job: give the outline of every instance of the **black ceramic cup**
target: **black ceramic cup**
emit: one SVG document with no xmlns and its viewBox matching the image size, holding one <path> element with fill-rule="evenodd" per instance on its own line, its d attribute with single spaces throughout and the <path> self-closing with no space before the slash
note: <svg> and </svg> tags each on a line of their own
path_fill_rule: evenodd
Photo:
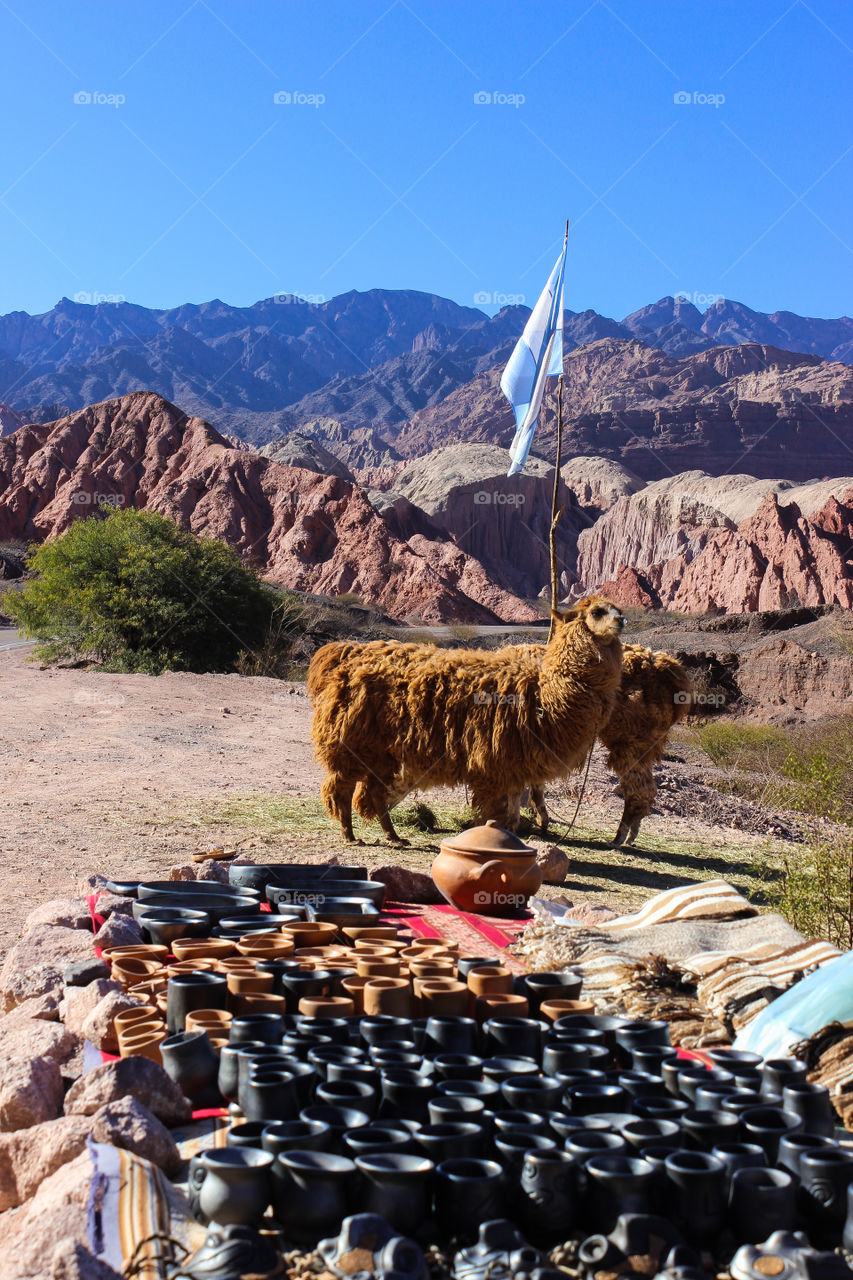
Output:
<svg viewBox="0 0 853 1280">
<path fill-rule="evenodd" d="M 524 993 L 527 997 L 531 1009 L 538 1011 L 542 1002 L 551 999 L 559 999 L 576 1000 L 580 994 L 582 987 L 582 976 L 575 972 L 568 970 L 561 972 L 542 972 L 525 974 L 523 980 Z"/>
<path fill-rule="evenodd" d="M 780 1139 L 776 1163 L 778 1167 L 785 1168 L 799 1179 L 801 1175 L 800 1161 L 804 1152 L 820 1149 L 835 1148 L 839 1145 L 835 1139 L 821 1134 L 817 1134 L 801 1131 L 797 1131 L 783 1135 Z"/>
<path fill-rule="evenodd" d="M 504 1179 L 503 1170 L 497 1162 L 488 1160 L 454 1159 L 440 1163 L 435 1172 L 435 1214 L 442 1234 L 466 1242 L 476 1239 L 480 1223 L 503 1217 L 505 1202 Z"/>
<path fill-rule="evenodd" d="M 263 1050 L 267 1047 L 261 1042 L 253 1042 L 245 1044 L 227 1044 L 222 1046 L 219 1055 L 218 1087 L 223 1098 L 228 1102 L 233 1102 L 237 1100 L 238 1092 L 238 1066 L 240 1057 L 253 1051 Z"/>
<path fill-rule="evenodd" d="M 631 1065 L 634 1070 L 645 1071 L 658 1076 L 662 1076 L 662 1067 L 664 1062 L 677 1057 L 677 1049 L 673 1046 L 654 1043 L 640 1043 L 631 1049 Z"/>
<path fill-rule="evenodd" d="M 482 1075 L 482 1060 L 477 1054 L 438 1053 L 433 1059 L 434 1074 L 437 1080 L 449 1079 L 466 1080 L 479 1080 Z"/>
<path fill-rule="evenodd" d="M 641 1046 L 656 1045 L 669 1048 L 670 1044 L 669 1024 L 661 1020 L 636 1020 L 625 1022 L 615 1030 L 615 1051 L 618 1064 L 626 1070 L 632 1066 L 632 1051 Z"/>
<path fill-rule="evenodd" d="M 723 1084 L 734 1085 L 734 1078 L 730 1073 L 718 1068 L 707 1069 L 700 1066 L 692 1068 L 686 1068 L 679 1072 L 677 1076 L 679 1095 L 695 1106 L 697 1092 L 699 1088 L 706 1088 L 712 1084 Z"/>
<path fill-rule="evenodd" d="M 398 1068 L 386 1068 L 381 1073 L 381 1098 L 377 1115 L 384 1121 L 395 1119 L 412 1119 L 425 1124 L 428 1120 L 427 1104 L 435 1091 L 435 1085 L 431 1078 L 413 1070 Z M 457 1084 L 461 1087 L 474 1087 L 474 1082 L 446 1082 Z"/>
<path fill-rule="evenodd" d="M 263 1122 L 246 1122 L 239 1124 L 231 1124 L 226 1136 L 226 1146 L 262 1148 L 262 1137 L 265 1126 Z"/>
<path fill-rule="evenodd" d="M 664 1119 L 678 1121 L 691 1109 L 689 1103 L 683 1099 L 673 1097 L 643 1096 L 634 1099 L 634 1109 L 638 1116 L 655 1119 Z"/>
<path fill-rule="evenodd" d="M 737 1140 L 740 1131 L 738 1117 L 730 1112 L 719 1110 L 701 1110 L 694 1108 L 682 1115 L 680 1123 L 686 1139 L 686 1146 L 693 1149 L 709 1151 L 715 1146 Z"/>
<path fill-rule="evenodd" d="M 479 1159 L 483 1157 L 487 1144 L 487 1136 L 481 1125 L 472 1121 L 456 1121 L 423 1125 L 412 1137 L 414 1142 L 424 1155 L 437 1165 L 451 1159 Z"/>
<path fill-rule="evenodd" d="M 765 1101 L 757 1091 L 742 1089 L 734 1093 L 723 1094 L 719 1098 L 718 1109 L 730 1111 L 739 1116 L 748 1110 L 765 1105 Z"/>
<path fill-rule="evenodd" d="M 460 981 L 466 981 L 468 976 L 472 969 L 483 967 L 491 967 L 500 966 L 502 962 L 500 957 L 461 957 L 457 962 L 457 970 Z"/>
<path fill-rule="evenodd" d="M 246 1089 L 243 1096 L 243 1111 L 247 1120 L 267 1123 L 278 1120 L 291 1120 L 297 1118 L 299 1106 L 294 1075 L 287 1070 L 256 1066 L 250 1071 Z"/>
<path fill-rule="evenodd" d="M 564 1095 L 564 1105 L 572 1114 L 581 1115 L 609 1112 L 629 1111 L 631 1107 L 631 1100 L 624 1089 L 616 1085 L 602 1084 L 578 1084 L 567 1089 Z"/>
<path fill-rule="evenodd" d="M 428 1123 L 435 1124 L 470 1121 L 479 1124 L 491 1134 L 491 1113 L 487 1112 L 484 1099 L 467 1096 L 455 1096 L 437 1095 L 428 1101 Z"/>
<path fill-rule="evenodd" d="M 746 1110 L 739 1115 L 741 1131 L 745 1140 L 762 1146 L 767 1156 L 768 1165 L 775 1165 L 778 1154 L 779 1140 L 786 1134 L 803 1130 L 803 1123 L 800 1117 L 779 1107 L 763 1106 Z"/>
<path fill-rule="evenodd" d="M 621 1134 L 636 1155 L 649 1149 L 665 1147 L 669 1149 L 682 1146 L 682 1135 L 681 1126 L 675 1121 L 637 1118 L 622 1128 Z"/>
<path fill-rule="evenodd" d="M 493 1145 L 495 1157 L 505 1170 L 508 1191 L 515 1189 L 520 1181 L 525 1153 L 532 1151 L 558 1151 L 557 1141 L 548 1135 L 533 1132 L 528 1130 L 511 1129 L 495 1133 Z"/>
<path fill-rule="evenodd" d="M 233 1045 L 244 1043 L 262 1043 L 275 1045 L 280 1044 L 284 1033 L 284 1021 L 281 1015 L 272 1013 L 233 1016 L 229 1030 L 229 1043 Z"/>
<path fill-rule="evenodd" d="M 426 1019 L 423 1050 L 425 1055 L 432 1056 L 437 1053 L 475 1054 L 477 1049 L 477 1024 L 473 1018 L 460 1016 L 433 1016 Z"/>
<path fill-rule="evenodd" d="M 795 1180 L 787 1170 L 743 1167 L 735 1170 L 731 1179 L 729 1197 L 729 1224 L 738 1243 L 758 1243 L 767 1239 L 773 1232 L 789 1229 L 795 1217 Z"/>
<path fill-rule="evenodd" d="M 537 1112 L 555 1109 L 559 1106 L 563 1093 L 563 1088 L 560 1082 L 547 1076 L 529 1075 L 512 1075 L 503 1080 L 501 1090 L 508 1108 Z"/>
<path fill-rule="evenodd" d="M 343 1137 L 343 1154 L 353 1159 L 357 1157 L 383 1153 L 404 1153 L 411 1154 L 416 1152 L 413 1134 L 408 1130 L 390 1125 L 369 1124 L 346 1132 Z"/>
<path fill-rule="evenodd" d="M 372 1084 L 361 1081 L 320 1081 L 315 1090 L 315 1101 L 320 1104 L 344 1107 L 353 1107 L 367 1112 L 371 1117 L 375 1115 L 379 1105 L 379 1089 Z"/>
<path fill-rule="evenodd" d="M 195 1109 L 215 1108 L 223 1104 L 218 1085 L 219 1059 L 205 1031 L 187 1032 L 183 1031 L 164 1039 L 160 1045 L 163 1069 L 179 1088 Z"/>
<path fill-rule="evenodd" d="M 398 1232 L 406 1236 L 415 1235 L 428 1216 L 431 1182 L 435 1167 L 432 1161 L 420 1155 L 391 1152 L 385 1152 L 356 1157 L 355 1163 L 360 1175 L 356 1195 L 359 1211 L 380 1215 Z"/>
<path fill-rule="evenodd" d="M 606 1130 L 581 1130 L 568 1135 L 564 1141 L 564 1148 L 574 1159 L 579 1167 L 584 1167 L 589 1159 L 608 1156 L 627 1155 L 630 1151 L 629 1145 L 624 1137 Z"/>
<path fill-rule="evenodd" d="M 477 1097 L 482 1099 L 487 1106 L 502 1106 L 503 1102 L 500 1085 L 494 1081 L 485 1078 L 479 1081 L 467 1081 L 447 1080 L 437 1083 L 435 1087 L 436 1094 L 448 1097 L 457 1096 Z"/>
<path fill-rule="evenodd" d="M 516 1216 L 527 1238 L 535 1245 L 547 1248 L 565 1239 L 571 1230 L 576 1216 L 578 1197 L 575 1163 L 568 1153 L 558 1150 L 528 1150 L 523 1157 L 518 1199 L 514 1207 Z"/>
<path fill-rule="evenodd" d="M 767 1166 L 766 1154 L 763 1148 L 757 1144 L 745 1143 L 734 1141 L 713 1146 L 711 1154 L 722 1161 L 725 1167 L 727 1180 L 730 1187 L 733 1174 L 742 1168 L 763 1168 Z"/>
<path fill-rule="evenodd" d="M 612 1155 L 593 1157 L 586 1162 L 582 1202 L 591 1230 L 606 1234 L 612 1230 L 621 1214 L 647 1214 L 652 1212 L 655 1171 L 648 1162 L 635 1156 Z"/>
<path fill-rule="evenodd" d="M 380 1083 L 380 1072 L 378 1068 L 365 1062 L 332 1062 L 326 1064 L 325 1079 L 330 1083 L 337 1081 L 359 1081 L 373 1086 L 378 1090 Z"/>
<path fill-rule="evenodd" d="M 332 1131 L 326 1123 L 319 1121 L 289 1120 L 272 1122 L 263 1126 L 261 1146 L 276 1156 L 288 1151 L 299 1150 L 327 1150 L 332 1144 Z"/>
<path fill-rule="evenodd" d="M 411 1021 L 405 1018 L 388 1015 L 369 1015 L 361 1018 L 358 1025 L 359 1034 L 364 1043 L 371 1048 L 375 1047 L 386 1042 L 406 1038 L 411 1028 Z"/>
<path fill-rule="evenodd" d="M 800 1117 L 805 1131 L 831 1136 L 835 1128 L 835 1114 L 831 1103 L 829 1091 L 825 1086 L 804 1081 L 799 1081 L 784 1086 L 781 1105 L 783 1109 Z"/>
<path fill-rule="evenodd" d="M 338 1232 L 342 1220 L 349 1213 L 351 1205 L 350 1195 L 355 1179 L 356 1167 L 353 1161 L 340 1155 L 313 1150 L 294 1150 L 281 1153 L 275 1160 L 273 1168 L 273 1205 L 276 1218 L 293 1240 L 315 1242 L 320 1236 Z"/>
<path fill-rule="evenodd" d="M 542 1023 L 535 1019 L 496 1016 L 486 1021 L 482 1029 L 485 1056 L 507 1056 L 532 1058 L 537 1063 L 541 1060 L 544 1028 Z"/>
<path fill-rule="evenodd" d="M 345 1133 L 369 1124 L 371 1119 L 365 1112 L 351 1108 L 345 1108 L 316 1104 L 305 1108 L 301 1111 L 298 1118 L 306 1122 L 319 1121 L 329 1126 L 330 1133 L 328 1151 L 340 1155 L 343 1151 L 343 1138 Z"/>
<path fill-rule="evenodd" d="M 624 1070 L 618 1074 L 616 1082 L 631 1098 L 655 1096 L 662 1097 L 668 1097 L 661 1078 L 651 1073 L 632 1070 Z"/>
<path fill-rule="evenodd" d="M 781 1099 L 785 1086 L 806 1081 L 807 1071 L 807 1065 L 802 1060 L 791 1058 L 766 1059 L 761 1070 L 761 1092 L 763 1097 L 767 1099 Z"/>
<path fill-rule="evenodd" d="M 228 992 L 226 979 L 224 975 L 202 971 L 179 973 L 168 980 L 166 1022 L 169 1035 L 184 1032 L 187 1013 L 201 1009 L 225 1009 Z"/>
<path fill-rule="evenodd" d="M 492 1113 L 493 1126 L 495 1133 L 511 1130 L 525 1130 L 529 1132 L 542 1133 L 550 1135 L 550 1129 L 546 1115 L 520 1110 L 502 1110 Z"/>
<path fill-rule="evenodd" d="M 703 1247 L 715 1244 L 726 1221 L 726 1176 L 724 1163 L 709 1153 L 683 1150 L 671 1153 L 665 1160 L 669 1216 L 688 1242 Z"/>
<path fill-rule="evenodd" d="M 853 1158 L 839 1147 L 835 1148 L 827 1147 L 803 1152 L 800 1161 L 800 1185 L 798 1195 L 798 1204 L 804 1219 L 809 1238 L 820 1247 L 835 1247 L 840 1241 L 846 1218 L 848 1187 L 853 1181 Z"/>
<path fill-rule="evenodd" d="M 494 1057 L 483 1059 L 481 1064 L 482 1070 L 482 1078 L 500 1084 L 504 1081 L 513 1077 L 528 1076 L 537 1072 L 537 1064 L 533 1059 L 521 1057 Z"/>
</svg>

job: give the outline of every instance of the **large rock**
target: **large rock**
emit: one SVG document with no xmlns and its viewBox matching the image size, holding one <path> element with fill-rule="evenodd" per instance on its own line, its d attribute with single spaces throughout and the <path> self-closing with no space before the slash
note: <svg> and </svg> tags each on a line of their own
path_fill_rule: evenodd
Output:
<svg viewBox="0 0 853 1280">
<path fill-rule="evenodd" d="M 543 883 L 554 885 L 564 884 L 570 865 L 570 860 L 567 854 L 557 846 L 553 844 L 538 846 L 538 852 L 536 858 L 536 864 L 543 872 Z"/>
<path fill-rule="evenodd" d="M 63 1165 L 74 1159 L 84 1150 L 92 1125 L 92 1120 L 85 1115 L 53 1119 L 16 1132 L 0 1133 L 0 1212 L 16 1207 L 30 1198 L 44 1181 Z"/>
<path fill-rule="evenodd" d="M 24 1129 L 58 1117 L 61 1113 L 64 1088 L 60 1067 L 56 1062 L 44 1057 L 22 1058 L 0 1060 L 0 1133 Z"/>
<path fill-rule="evenodd" d="M 69 1090 L 65 1100 L 65 1115 L 92 1115 L 103 1106 L 126 1097 L 133 1097 L 166 1124 L 173 1125 L 187 1122 L 191 1117 L 191 1107 L 178 1088 L 160 1065 L 140 1056 L 132 1056 L 98 1066 L 80 1078 Z"/>
<path fill-rule="evenodd" d="M 20 1006 L 0 1019 L 0 1063 L 14 1059 L 27 1059 L 41 1057 L 61 1065 L 75 1052 L 78 1042 L 77 1036 L 67 1027 L 58 1022 L 38 1016 L 28 1017 L 23 1013 L 24 1006 Z"/>
<path fill-rule="evenodd" d="M 11 1026 L 13 1019 L 31 1019 L 55 1022 L 60 1021 L 60 1014 L 61 1000 L 54 994 L 48 993 L 44 995 L 27 999 L 0 1019 L 0 1031 L 6 1025 Z M 6 1019 L 10 1020 L 7 1025 Z"/>
<path fill-rule="evenodd" d="M 29 913 L 25 919 L 22 932 L 26 937 L 37 925 L 55 925 L 75 929 L 84 929 L 91 933 L 91 918 L 87 902 L 83 897 L 72 899 L 55 899 L 42 904 Z"/>
<path fill-rule="evenodd" d="M 59 1168 L 41 1184 L 34 1195 L 4 1222 L 2 1246 L 0 1250 L 0 1280 L 44 1280 L 51 1275 L 51 1263 L 58 1241 L 70 1240 L 88 1250 L 89 1202 L 92 1188 L 93 1166 L 88 1152 L 84 1151 L 74 1159 Z"/>
<path fill-rule="evenodd" d="M 116 1055 L 119 1050 L 114 1024 L 117 1014 L 126 1010 L 138 1007 L 140 1001 L 123 991 L 109 991 L 97 1004 L 82 1024 L 81 1033 L 83 1038 L 105 1052 Z"/>
<path fill-rule="evenodd" d="M 146 1107 L 134 1097 L 124 1097 L 105 1105 L 96 1112 L 92 1121 L 91 1136 L 94 1141 L 123 1148 L 149 1160 L 163 1169 L 167 1175 L 174 1175 L 181 1166 L 181 1156 L 174 1139 L 160 1120 Z"/>
<path fill-rule="evenodd" d="M 63 973 L 63 979 L 65 987 L 83 987 L 99 979 L 109 979 L 110 973 L 109 966 L 94 955 L 91 960 L 78 961 L 68 966 Z"/>
<path fill-rule="evenodd" d="M 108 892 L 101 892 L 98 896 L 95 908 L 96 914 L 106 919 L 114 915 L 131 916 L 132 912 L 134 899 L 121 895 Z"/>
<path fill-rule="evenodd" d="M 131 915 L 114 914 L 107 918 L 94 937 L 94 946 L 103 949 L 121 946 L 140 945 L 143 941 L 142 928 Z"/>
<path fill-rule="evenodd" d="M 65 987 L 64 998 L 60 1007 L 62 1020 L 67 1030 L 73 1034 L 82 1037 L 84 1024 L 101 1001 L 111 993 L 123 993 L 124 989 L 120 983 L 109 978 L 98 978 L 81 987 Z"/>
<path fill-rule="evenodd" d="M 434 904 L 446 901 L 435 885 L 430 875 L 411 869 L 394 865 L 388 865 L 370 869 L 369 878 L 385 884 L 387 900 L 396 902 Z"/>
<path fill-rule="evenodd" d="M 61 993 L 65 968 L 76 960 L 92 958 L 93 936 L 84 930 L 55 925 L 36 924 L 30 932 L 10 949 L 0 972 L 0 1011 L 7 1011 L 31 997 Z"/>
</svg>

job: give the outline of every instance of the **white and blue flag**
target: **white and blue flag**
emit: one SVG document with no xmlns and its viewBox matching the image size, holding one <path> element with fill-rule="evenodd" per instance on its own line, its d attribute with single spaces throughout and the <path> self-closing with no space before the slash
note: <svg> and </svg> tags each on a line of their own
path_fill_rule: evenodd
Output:
<svg viewBox="0 0 853 1280">
<path fill-rule="evenodd" d="M 502 375 L 500 387 L 512 406 L 516 421 L 516 433 L 510 448 L 511 464 L 507 474 L 511 476 L 522 471 L 527 461 L 544 393 L 546 377 L 562 373 L 563 349 L 563 300 L 567 234 L 562 251 L 534 308 Z"/>
</svg>

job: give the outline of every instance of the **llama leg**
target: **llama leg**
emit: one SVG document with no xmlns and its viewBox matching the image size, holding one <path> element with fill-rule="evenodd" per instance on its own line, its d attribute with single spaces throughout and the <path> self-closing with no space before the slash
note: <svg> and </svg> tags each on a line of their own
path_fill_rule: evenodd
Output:
<svg viewBox="0 0 853 1280">
<path fill-rule="evenodd" d="M 541 835 L 546 835 L 548 830 L 549 820 L 549 815 L 545 803 L 544 787 L 533 783 L 530 788 L 530 805 L 539 818 Z"/>
<path fill-rule="evenodd" d="M 343 838 L 348 843 L 360 845 L 364 842 L 354 836 L 352 821 L 352 799 L 356 784 L 354 780 L 345 779 L 340 775 L 330 774 L 323 784 L 321 791 L 322 798 L 329 814 L 340 822 Z"/>
<path fill-rule="evenodd" d="M 479 779 L 470 781 L 471 803 L 483 822 L 494 821 L 504 829 L 513 830 L 517 827 L 520 815 L 521 790 L 508 794 L 496 790 L 488 781 Z"/>
<path fill-rule="evenodd" d="M 642 820 L 650 812 L 657 790 L 651 766 L 635 768 L 619 776 L 624 800 L 623 812 L 612 847 L 631 846 L 639 832 Z"/>
<path fill-rule="evenodd" d="M 356 805 L 359 812 L 365 818 L 378 820 L 383 831 L 390 843 L 399 846 L 407 846 L 409 842 L 400 837 L 394 828 L 390 815 L 390 809 L 395 802 L 395 798 L 390 788 L 377 779 L 372 779 L 359 783 L 356 795 Z"/>
</svg>

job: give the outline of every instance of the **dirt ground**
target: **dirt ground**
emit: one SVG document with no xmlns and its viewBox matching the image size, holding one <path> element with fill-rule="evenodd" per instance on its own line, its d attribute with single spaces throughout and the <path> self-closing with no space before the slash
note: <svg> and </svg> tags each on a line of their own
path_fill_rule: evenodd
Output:
<svg viewBox="0 0 853 1280">
<path fill-rule="evenodd" d="M 399 854 L 380 843 L 353 852 L 344 845 L 319 803 L 320 774 L 310 741 L 310 710 L 303 687 L 263 678 L 174 674 L 152 677 L 38 668 L 24 648 L 0 651 L 0 852 L 3 870 L 0 897 L 0 956 L 12 945 L 26 912 L 41 901 L 73 893 L 81 878 L 95 872 L 127 878 L 160 876 L 198 850 L 235 845 L 263 861 L 307 860 L 332 852 L 373 866 L 395 860 L 427 871 L 441 836 L 414 831 L 412 848 Z M 599 760 L 595 761 L 578 826 L 562 842 L 573 860 L 568 880 L 562 890 L 574 903 L 587 898 L 631 909 L 652 892 L 689 880 L 724 874 L 742 884 L 762 843 L 760 836 L 705 820 L 683 795 L 690 778 L 675 782 L 679 803 L 664 802 L 662 812 L 647 819 L 637 849 L 613 854 L 605 843 L 615 830 L 621 806 Z M 428 795 L 441 812 L 465 808 L 463 792 Z M 572 816 L 571 787 L 552 804 L 556 817 Z M 366 828 L 362 836 L 379 840 L 379 828 Z"/>
</svg>

